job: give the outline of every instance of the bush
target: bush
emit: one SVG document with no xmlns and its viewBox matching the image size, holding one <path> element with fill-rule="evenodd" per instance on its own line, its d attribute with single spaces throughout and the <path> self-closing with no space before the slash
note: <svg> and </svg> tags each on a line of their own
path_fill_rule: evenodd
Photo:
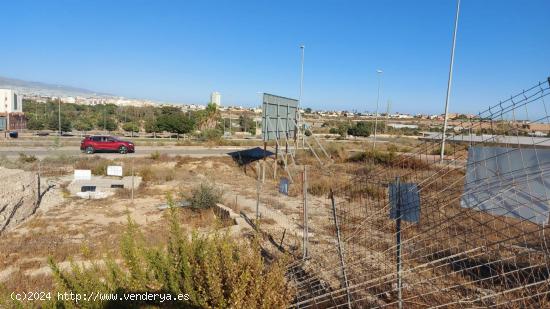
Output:
<svg viewBox="0 0 550 309">
<path fill-rule="evenodd" d="M 425 162 L 413 157 L 403 156 L 397 156 L 394 152 L 370 151 L 362 152 L 356 153 L 348 158 L 348 162 L 369 162 L 374 164 L 381 165 L 389 167 L 393 167 L 406 168 L 418 170 L 425 169 L 429 169 L 430 165 Z"/>
<path fill-rule="evenodd" d="M 160 158 L 160 153 L 157 149 L 157 151 L 151 153 L 150 155 L 150 159 L 155 160 L 161 159 Z"/>
<path fill-rule="evenodd" d="M 129 122 L 127 123 L 125 123 L 122 127 L 124 131 L 129 132 L 139 132 L 139 127 L 137 123 Z"/>
<path fill-rule="evenodd" d="M 438 146 L 438 147 L 431 150 L 430 153 L 432 155 L 440 155 L 441 153 L 441 145 Z M 444 155 L 450 155 L 452 154 L 452 150 L 450 145 L 447 145 L 444 150 Z"/>
<path fill-rule="evenodd" d="M 262 258 L 261 248 L 256 238 L 251 242 L 232 239 L 228 234 L 212 233 L 208 235 L 187 237 L 179 226 L 178 211 L 173 207 L 167 220 L 170 232 L 166 244 L 158 247 L 146 247 L 137 225 L 129 217 L 126 231 L 121 241 L 122 267 L 112 259 L 105 259 L 103 268 L 97 264 L 87 269 L 73 263 L 71 272 L 64 272 L 50 258 L 50 264 L 56 283 L 57 290 L 51 294 L 64 293 L 78 293 L 82 295 L 91 291 L 98 293 L 160 293 L 171 296 L 172 301 L 151 300 L 147 301 L 112 301 L 82 302 L 78 303 L 74 300 L 53 298 L 48 307 L 55 308 L 91 307 L 98 308 L 113 308 L 123 306 L 127 308 L 158 308 L 163 307 L 186 308 L 286 308 L 293 294 L 285 278 L 284 258 L 267 265 Z M 174 301 L 179 294 L 187 294 L 188 301 Z"/>
<path fill-rule="evenodd" d="M 348 128 L 347 133 L 349 135 L 356 136 L 369 137 L 371 133 L 371 129 L 372 131 L 374 126 L 371 122 L 367 122 L 361 121 Z"/>
<path fill-rule="evenodd" d="M 201 132 L 200 139 L 204 141 L 216 141 L 220 140 L 223 134 L 220 130 L 216 129 L 206 129 Z"/>
<path fill-rule="evenodd" d="M 114 163 L 112 161 L 104 158 L 102 158 L 97 155 L 96 155 L 91 158 L 88 157 L 75 163 L 75 169 L 87 169 L 91 170 L 92 175 L 106 175 L 107 166 L 111 165 Z"/>
<path fill-rule="evenodd" d="M 398 148 L 395 144 L 390 144 L 387 146 L 387 150 L 390 152 L 398 152 L 399 149 Z"/>
<path fill-rule="evenodd" d="M 343 159 L 346 159 L 347 153 L 343 146 L 336 143 L 331 143 L 327 145 L 326 144 L 325 149 L 330 156 L 333 160 L 337 160 L 339 161 Z"/>
<path fill-rule="evenodd" d="M 141 179 L 145 182 L 153 180 L 154 176 L 154 174 L 152 170 L 149 166 L 144 166 L 139 170 L 138 175 L 143 178 Z"/>
<path fill-rule="evenodd" d="M 190 201 L 191 203 L 191 207 L 197 209 L 205 209 L 213 207 L 218 203 L 220 203 L 222 199 L 222 192 L 211 184 L 203 183 L 196 188 L 192 190 L 192 196 Z"/>
<path fill-rule="evenodd" d="M 372 151 L 363 152 L 357 153 L 351 156 L 347 161 L 354 162 L 361 162 L 368 161 L 373 163 L 391 166 L 394 161 L 396 157 L 395 153 L 391 152 Z"/>
<path fill-rule="evenodd" d="M 37 160 L 36 156 L 32 155 L 27 155 L 24 153 L 19 153 L 19 157 L 18 160 L 22 163 L 32 163 L 36 161 L 38 161 Z"/>
</svg>

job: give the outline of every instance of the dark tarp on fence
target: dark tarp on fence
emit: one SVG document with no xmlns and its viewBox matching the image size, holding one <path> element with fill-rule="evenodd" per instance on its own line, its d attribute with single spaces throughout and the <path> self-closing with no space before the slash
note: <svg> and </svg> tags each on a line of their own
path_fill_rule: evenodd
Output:
<svg viewBox="0 0 550 309">
<path fill-rule="evenodd" d="M 256 148 L 249 149 L 233 152 L 227 153 L 240 165 L 245 165 L 262 159 L 271 156 L 275 154 L 270 151 L 265 150 L 259 147 L 254 147 Z"/>
</svg>

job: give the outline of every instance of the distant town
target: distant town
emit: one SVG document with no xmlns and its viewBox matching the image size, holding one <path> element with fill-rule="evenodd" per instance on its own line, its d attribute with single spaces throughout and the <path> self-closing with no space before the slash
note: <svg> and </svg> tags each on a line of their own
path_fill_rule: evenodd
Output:
<svg viewBox="0 0 550 309">
<path fill-rule="evenodd" d="M 84 89 L 0 78 L 0 98 L 5 103 L 0 105 L 0 131 L 54 129 L 59 126 L 60 131 L 88 131 L 94 128 L 113 128 L 108 131 L 157 132 L 153 123 L 158 121 L 152 112 L 142 112 L 143 116 L 131 120 L 127 115 L 122 120 L 115 115 L 118 111 L 127 114 L 129 109 L 164 109 L 197 115 L 211 112 L 206 110 L 210 104 L 215 106 L 220 116 L 224 120 L 223 127 L 218 130 L 224 135 L 238 133 L 256 136 L 261 134 L 260 125 L 262 118 L 262 107 L 250 107 L 222 104 L 222 93 L 215 91 L 205 96 L 204 104 L 185 104 L 160 102 L 152 100 L 129 98 L 107 94 L 97 93 Z M 352 123 L 377 119 L 383 121 L 383 126 L 400 134 L 424 136 L 441 130 L 445 114 L 410 114 L 391 111 L 389 103 L 380 112 L 349 110 L 315 110 L 305 105 L 300 107 L 299 112 L 304 120 L 314 133 L 348 135 L 348 130 Z M 449 128 L 458 131 L 465 131 L 464 121 L 476 122 L 480 120 L 477 114 L 448 113 Z M 550 132 L 550 125 L 542 123 L 530 123 L 526 120 L 516 119 L 517 124 L 525 124 L 521 134 L 531 136 L 547 136 Z M 78 108 L 62 108 L 64 104 L 95 107 L 94 124 L 86 120 L 77 112 Z M 25 112 L 25 104 L 50 106 L 47 111 L 45 106 L 42 113 L 36 107 Z M 242 128 L 236 128 L 239 117 L 244 117 Z M 213 127 L 212 123 L 205 126 L 201 124 L 196 127 L 197 130 Z M 113 125 L 106 125 L 111 121 Z"/>
</svg>

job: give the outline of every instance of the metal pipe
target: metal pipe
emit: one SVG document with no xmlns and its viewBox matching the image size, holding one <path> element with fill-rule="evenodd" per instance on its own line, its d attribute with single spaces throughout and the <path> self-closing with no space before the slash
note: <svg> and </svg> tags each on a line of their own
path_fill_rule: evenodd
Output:
<svg viewBox="0 0 550 309">
<path fill-rule="evenodd" d="M 336 208 L 334 195 L 332 189 L 330 191 L 330 197 L 331 201 L 333 218 L 336 231 L 337 240 L 339 257 L 342 270 L 342 273 L 347 296 L 347 307 L 350 309 L 352 308 L 351 303 L 351 297 L 347 275 L 345 262 L 344 258 L 342 245 L 340 232 L 338 220 L 336 212 Z"/>
<path fill-rule="evenodd" d="M 59 137 L 63 136 L 62 135 L 61 126 L 61 101 L 59 97 L 58 100 L 58 123 L 59 133 Z"/>
<path fill-rule="evenodd" d="M 397 199 L 395 207 L 396 207 L 396 250 L 397 278 L 398 300 L 398 309 L 403 309 L 402 290 L 402 258 L 401 254 L 402 250 L 401 245 L 401 198 L 400 179 L 398 176 L 396 179 Z"/>
<path fill-rule="evenodd" d="M 460 8 L 460 0 L 457 0 L 457 5 L 453 35 L 453 39 L 450 64 L 448 80 L 446 98 L 445 104 L 444 127 L 443 125 L 442 141 L 440 153 L 440 160 L 443 161 L 444 159 L 445 144 L 447 127 L 448 121 L 448 110 L 450 98 L 452 82 L 453 67 L 454 63 L 454 58 L 456 42 L 456 37 L 457 33 L 459 16 Z"/>
<path fill-rule="evenodd" d="M 300 126 L 303 126 L 303 122 L 302 117 L 300 112 L 300 108 L 302 107 L 303 84 L 304 70 L 305 50 L 305 45 L 301 45 L 300 47 L 301 51 L 301 64 L 300 85 L 299 101 L 298 110 L 298 114 L 299 120 L 298 122 Z M 304 148 L 304 143 L 305 135 L 303 135 L 302 138 L 302 148 Z M 305 128 L 302 133 L 305 134 Z"/>
</svg>

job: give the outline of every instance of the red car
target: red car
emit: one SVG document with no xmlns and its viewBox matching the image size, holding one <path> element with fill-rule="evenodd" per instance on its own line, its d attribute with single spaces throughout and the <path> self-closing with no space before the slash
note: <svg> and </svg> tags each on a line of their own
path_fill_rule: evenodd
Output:
<svg viewBox="0 0 550 309">
<path fill-rule="evenodd" d="M 81 141 L 80 150 L 88 154 L 91 154 L 95 152 L 118 152 L 124 154 L 130 152 L 132 153 L 135 152 L 135 147 L 133 143 L 128 141 L 121 140 L 115 137 L 111 136 L 104 136 L 96 135 L 94 136 L 87 136 Z"/>
</svg>

